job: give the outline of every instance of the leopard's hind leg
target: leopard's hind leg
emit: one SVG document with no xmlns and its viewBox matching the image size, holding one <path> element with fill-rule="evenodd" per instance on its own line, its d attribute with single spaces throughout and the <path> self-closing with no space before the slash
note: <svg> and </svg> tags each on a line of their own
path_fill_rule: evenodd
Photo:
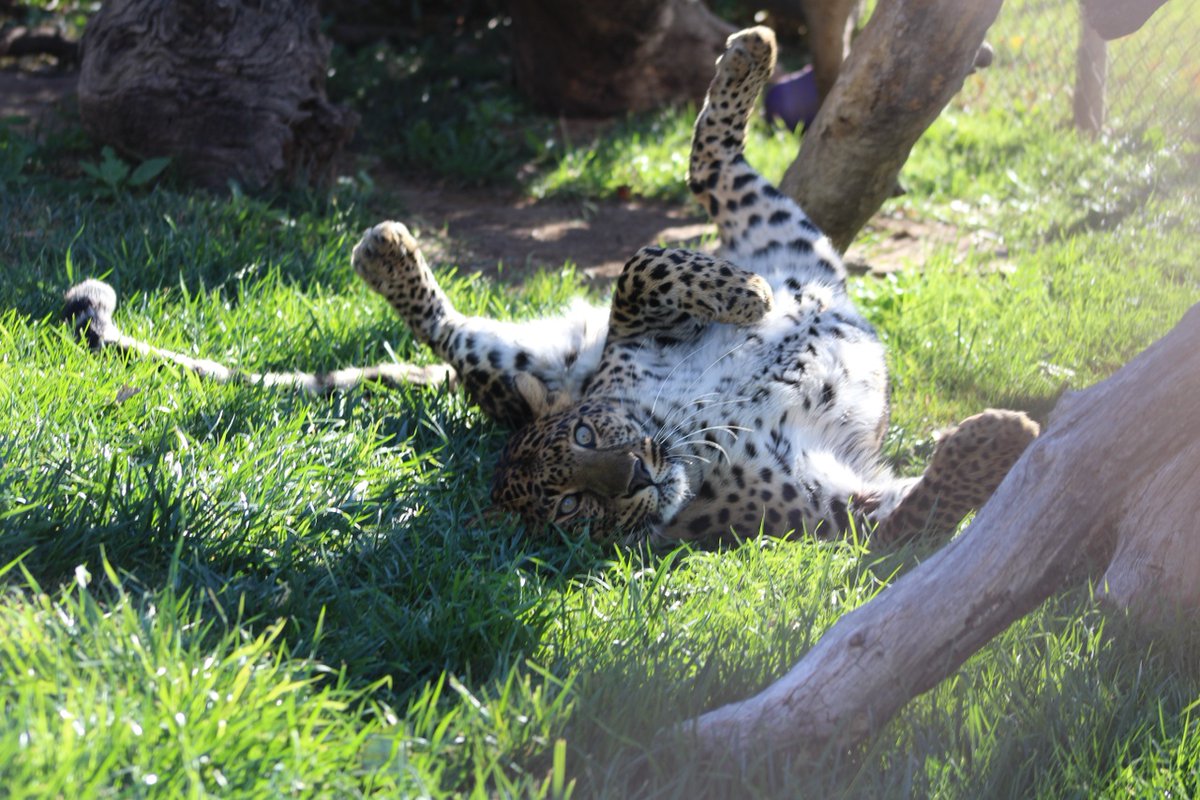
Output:
<svg viewBox="0 0 1200 800">
<path fill-rule="evenodd" d="M 770 76 L 775 62 L 775 36 L 769 28 L 754 27 L 730 36 L 725 53 L 720 57 L 702 109 L 695 123 L 687 184 L 718 227 L 724 254 L 734 262 L 777 255 L 788 260 L 788 268 L 800 277 L 815 278 L 837 286 L 844 285 L 845 270 L 833 246 L 795 201 L 775 188 L 746 161 L 743 153 L 747 127 L 757 98 Z"/>
<path fill-rule="evenodd" d="M 872 541 L 891 544 L 927 533 L 944 534 L 952 532 L 966 514 L 981 507 L 989 498 L 1039 431 L 1038 425 L 1021 412 L 990 409 L 965 420 L 940 438 L 926 471 L 917 480 L 899 481 L 893 487 L 894 495 L 877 497 L 879 505 L 872 516 L 880 520 L 872 536 Z"/>
</svg>

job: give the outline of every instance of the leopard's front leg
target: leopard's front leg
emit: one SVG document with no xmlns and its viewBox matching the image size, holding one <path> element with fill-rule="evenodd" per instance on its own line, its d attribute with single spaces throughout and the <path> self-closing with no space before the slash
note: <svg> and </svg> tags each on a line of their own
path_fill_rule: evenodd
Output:
<svg viewBox="0 0 1200 800">
<path fill-rule="evenodd" d="M 667 343 L 692 338 L 710 323 L 751 324 L 759 321 L 773 307 L 773 292 L 766 280 L 727 261 L 694 251 L 648 247 L 642 249 L 626 264 L 618 281 L 610 313 L 609 334 L 612 339 L 639 339 L 650 335 Z"/>
<path fill-rule="evenodd" d="M 407 323 L 419 340 L 428 345 L 444 359 L 452 362 L 449 353 L 443 353 L 445 334 L 462 322 L 462 316 L 453 306 L 438 284 L 415 239 L 403 224 L 396 222 L 383 222 L 368 230 L 353 250 L 352 265 L 356 273 L 375 291 L 384 297 Z"/>
<path fill-rule="evenodd" d="M 517 379 L 521 373 L 536 378 L 543 389 L 559 399 L 575 400 L 598 362 L 606 332 L 604 310 L 578 303 L 559 317 L 516 323 L 465 315 L 456 310 L 438 284 L 410 232 L 399 222 L 383 222 L 368 230 L 353 251 L 353 268 L 371 288 L 383 296 L 409 325 L 417 338 L 455 368 L 469 396 L 489 415 L 506 425 L 521 426 L 543 411 L 531 408 L 529 393 Z"/>
</svg>

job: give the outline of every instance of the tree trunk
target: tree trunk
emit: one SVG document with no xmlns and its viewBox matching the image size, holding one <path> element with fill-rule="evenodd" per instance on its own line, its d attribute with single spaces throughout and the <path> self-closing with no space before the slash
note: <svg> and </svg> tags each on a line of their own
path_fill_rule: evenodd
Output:
<svg viewBox="0 0 1200 800">
<path fill-rule="evenodd" d="M 702 101 L 712 74 L 713 64 L 734 28 L 711 13 L 700 0 L 598 0 L 594 2 L 572 3 L 559 0 L 510 0 L 517 86 L 539 107 L 554 114 L 604 116 L 651 109 L 678 102 Z"/>
<path fill-rule="evenodd" d="M 808 38 L 819 97 L 824 101 L 834 86 L 846 54 L 849 50 L 853 31 L 857 22 L 859 0 L 799 0 L 809 31 Z"/>
<path fill-rule="evenodd" d="M 203 186 L 223 189 L 231 179 L 252 190 L 276 184 L 321 184 L 332 178 L 335 159 L 356 125 L 356 115 L 329 103 L 324 90 L 329 46 L 320 32 L 315 0 L 287 0 L 269 4 L 240 0 L 115 0 L 103 4 L 85 32 L 79 90 L 80 110 L 84 126 L 92 136 L 134 159 L 170 155 L 185 175 Z"/>
<path fill-rule="evenodd" d="M 844 251 L 867 220 L 895 190 L 897 176 L 913 145 L 961 86 L 964 78 L 971 71 L 985 34 L 999 10 L 1002 0 L 882 0 L 854 45 L 831 92 L 802 142 L 799 154 L 782 179 L 781 189 L 795 198 L 840 251 Z"/>
<path fill-rule="evenodd" d="M 1108 562 L 1106 598 L 1152 621 L 1169 621 L 1200 607 L 1200 420 L 1200 304 L 1167 336 L 1103 383 L 1061 399 L 1043 435 L 1023 455 L 966 532 L 871 601 L 840 619 L 790 672 L 755 697 L 708 712 L 687 725 L 708 753 L 745 753 L 760 745 L 786 743 L 810 753 L 859 741 L 888 721 L 909 699 L 934 687 L 993 637 L 1040 604 L 1082 565 Z"/>
</svg>

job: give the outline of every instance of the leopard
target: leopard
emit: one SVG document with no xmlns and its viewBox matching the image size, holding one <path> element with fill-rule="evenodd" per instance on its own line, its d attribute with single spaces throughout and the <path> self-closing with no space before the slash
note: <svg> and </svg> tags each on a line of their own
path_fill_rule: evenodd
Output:
<svg viewBox="0 0 1200 800">
<path fill-rule="evenodd" d="M 89 280 L 67 292 L 67 317 L 94 348 L 110 346 L 177 363 L 213 379 L 329 392 L 365 383 L 450 383 L 463 389 L 484 414 L 512 431 L 498 457 L 490 491 L 493 508 L 516 515 L 531 534 L 558 529 L 603 543 L 716 546 L 760 535 L 835 537 L 861 531 L 871 542 L 889 544 L 928 535 L 950 535 L 967 515 L 985 503 L 1038 432 L 1038 425 L 1021 411 L 985 409 L 941 434 L 921 475 L 898 476 L 883 454 L 891 414 L 886 354 L 876 330 L 851 299 L 843 258 L 798 203 L 759 174 L 744 157 L 747 129 L 758 98 L 775 68 L 776 44 L 772 30 L 758 25 L 729 37 L 693 129 L 686 185 L 717 228 L 716 251 L 644 246 L 625 263 L 607 305 L 576 300 L 560 313 L 531 320 L 502 320 L 459 312 L 439 284 L 411 231 L 401 222 L 384 221 L 369 229 L 352 251 L 351 267 L 444 363 L 430 366 L 390 364 L 325 373 L 248 373 L 152 346 L 123 334 L 113 321 L 116 298 L 108 284 Z"/>
</svg>

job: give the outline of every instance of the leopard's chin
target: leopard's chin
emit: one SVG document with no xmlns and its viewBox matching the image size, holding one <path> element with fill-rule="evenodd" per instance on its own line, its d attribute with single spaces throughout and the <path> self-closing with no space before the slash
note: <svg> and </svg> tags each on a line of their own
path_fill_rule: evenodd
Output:
<svg viewBox="0 0 1200 800">
<path fill-rule="evenodd" d="M 677 462 L 673 462 L 666 465 L 665 472 L 656 483 L 657 504 L 654 510 L 637 523 L 626 540 L 627 544 L 645 541 L 655 541 L 661 533 L 676 517 L 693 497 L 688 474 L 684 464 Z"/>
<path fill-rule="evenodd" d="M 671 523 L 684 507 L 693 495 L 690 486 L 690 481 L 685 466 L 681 463 L 675 462 L 670 464 L 666 476 L 658 483 L 657 488 L 659 499 L 659 528 Z"/>
</svg>

